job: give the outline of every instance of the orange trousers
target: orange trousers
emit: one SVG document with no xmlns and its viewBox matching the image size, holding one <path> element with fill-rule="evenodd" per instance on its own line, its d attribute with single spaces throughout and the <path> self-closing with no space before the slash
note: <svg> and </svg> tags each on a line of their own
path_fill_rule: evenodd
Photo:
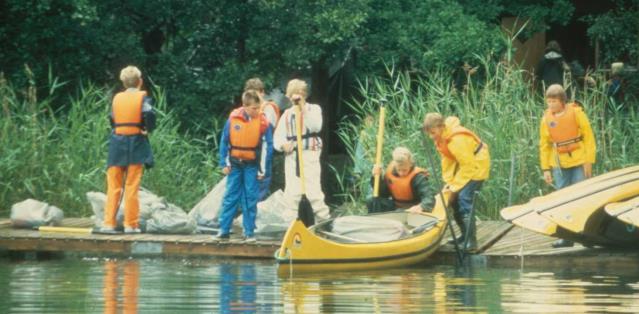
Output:
<svg viewBox="0 0 639 314">
<path fill-rule="evenodd" d="M 139 201 L 138 194 L 143 172 L 143 164 L 134 164 L 127 167 L 113 166 L 108 168 L 107 173 L 107 199 L 104 211 L 104 227 L 116 227 L 116 217 L 118 204 L 123 193 L 122 189 L 125 172 L 126 172 L 126 180 L 124 188 L 124 227 L 139 228 Z"/>
</svg>

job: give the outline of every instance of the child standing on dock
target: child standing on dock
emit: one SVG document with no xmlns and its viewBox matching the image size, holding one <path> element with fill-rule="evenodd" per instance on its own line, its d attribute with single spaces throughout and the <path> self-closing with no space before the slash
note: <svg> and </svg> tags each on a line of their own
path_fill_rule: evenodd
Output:
<svg viewBox="0 0 639 314">
<path fill-rule="evenodd" d="M 302 194 L 298 165 L 296 135 L 296 124 L 299 118 L 302 124 L 302 149 L 306 187 L 306 194 L 313 208 L 316 220 L 321 220 L 329 218 L 329 209 L 324 200 L 324 194 L 321 188 L 321 169 L 320 158 L 322 147 L 322 141 L 320 137 L 323 122 L 321 109 L 319 105 L 306 103 L 307 93 L 307 83 L 298 79 L 293 79 L 287 84 L 286 95 L 294 105 L 284 112 L 275 131 L 274 140 L 274 148 L 285 153 L 285 199 L 287 203 L 287 209 L 297 210 Z M 298 117 L 296 106 L 300 109 L 301 113 Z"/>
<path fill-rule="evenodd" d="M 461 231 L 460 240 L 468 239 L 466 247 L 461 249 L 471 252 L 477 250 L 476 231 L 473 207 L 473 200 L 475 193 L 479 191 L 483 182 L 489 177 L 490 167 L 490 157 L 488 147 L 475 133 L 462 126 L 458 118 L 452 116 L 445 119 L 438 113 L 429 113 L 424 117 L 423 128 L 424 132 L 432 139 L 441 157 L 442 177 L 447 186 L 443 188 L 451 193 L 449 203 L 453 210 L 454 218 Z"/>
<path fill-rule="evenodd" d="M 264 83 L 258 78 L 252 78 L 246 81 L 244 89 L 245 92 L 251 90 L 256 92 L 260 99 L 260 109 L 266 118 L 272 130 L 274 130 L 280 117 L 280 107 L 274 102 L 269 100 L 265 100 L 265 90 Z M 263 151 L 262 153 L 267 154 L 265 170 L 263 179 L 259 181 L 259 196 L 258 201 L 264 201 L 269 194 L 272 177 L 272 170 L 273 154 Z"/>
<path fill-rule="evenodd" d="M 379 199 L 371 198 L 367 200 L 367 206 L 369 213 L 391 211 L 398 208 L 407 209 L 412 212 L 431 211 L 434 205 L 434 192 L 428 181 L 428 174 L 426 170 L 415 166 L 412 153 L 406 147 L 396 147 L 392 154 L 392 161 L 387 168 L 386 172 L 382 174 L 382 169 L 380 164 L 373 167 L 373 175 L 381 174 L 380 184 Z"/>
<path fill-rule="evenodd" d="M 558 84 L 553 84 L 546 89 L 545 97 L 547 108 L 541 120 L 539 146 L 541 167 L 546 183 L 552 184 L 554 179 L 555 189 L 560 189 L 583 180 L 592 176 L 592 169 L 596 156 L 596 142 L 588 118 L 582 108 L 573 103 L 566 104 L 567 96 L 562 86 Z M 572 246 L 574 242 L 562 239 L 553 243 L 553 247 L 565 247 Z"/>
<path fill-rule="evenodd" d="M 264 177 L 267 156 L 272 154 L 272 130 L 265 116 L 261 113 L 259 96 L 255 91 L 250 90 L 243 93 L 242 98 L 242 107 L 234 110 L 231 114 L 225 125 L 220 142 L 219 154 L 220 166 L 227 177 L 227 183 L 219 218 L 220 230 L 215 239 L 228 240 L 233 219 L 238 205 L 242 208 L 245 242 L 255 242 L 254 230 L 257 211 L 257 205 L 259 194 L 259 181 Z"/>
<path fill-rule="evenodd" d="M 115 233 L 117 211 L 124 192 L 124 233 L 140 233 L 139 224 L 139 203 L 138 194 L 143 172 L 143 164 L 149 168 L 153 166 L 153 157 L 150 144 L 148 140 L 148 133 L 155 129 L 155 115 L 151 106 L 152 100 L 141 88 L 143 83 L 141 71 L 136 66 L 129 66 L 121 70 L 120 78 L 126 90 L 115 95 L 110 116 L 112 131 L 109 142 L 107 165 L 107 199 L 104 210 L 104 223 L 100 230 L 103 233 Z"/>
</svg>

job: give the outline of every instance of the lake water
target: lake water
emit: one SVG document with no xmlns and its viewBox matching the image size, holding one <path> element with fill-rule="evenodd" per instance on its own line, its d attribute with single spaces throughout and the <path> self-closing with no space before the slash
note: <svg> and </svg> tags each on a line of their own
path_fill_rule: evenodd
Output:
<svg viewBox="0 0 639 314">
<path fill-rule="evenodd" d="M 369 272 L 298 274 L 278 276 L 277 266 L 270 261 L 215 259 L 206 260 L 68 258 L 51 260 L 18 260 L 0 259 L 0 313 L 178 313 L 213 312 L 306 313 L 417 313 L 465 311 L 471 312 L 576 313 L 624 312 L 639 313 L 639 270 L 608 270 L 604 271 L 511 269 L 504 268 L 472 267 L 459 268 L 437 265 Z"/>
</svg>

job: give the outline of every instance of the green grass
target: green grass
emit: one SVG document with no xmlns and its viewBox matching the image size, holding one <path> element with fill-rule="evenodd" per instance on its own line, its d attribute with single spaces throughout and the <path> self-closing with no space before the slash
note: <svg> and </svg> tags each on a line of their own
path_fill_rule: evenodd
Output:
<svg viewBox="0 0 639 314">
<path fill-rule="evenodd" d="M 398 146 L 406 146 L 416 154 L 417 165 L 431 169 L 426 154 L 433 156 L 437 169 L 430 170 L 438 175 L 432 182 L 441 187 L 439 156 L 435 151 L 432 142 L 419 131 L 425 113 L 434 111 L 459 117 L 463 125 L 475 131 L 489 145 L 492 160 L 490 177 L 484 185 L 479 198 L 476 202 L 479 215 L 485 217 L 498 218 L 500 209 L 508 205 L 509 194 L 513 204 L 525 202 L 532 197 L 547 193 L 553 190 L 543 182 L 538 156 L 538 136 L 540 119 L 546 107 L 540 92 L 533 90 L 525 72 L 515 67 L 485 62 L 481 64 L 486 74 L 483 86 L 471 86 L 466 93 L 457 93 L 452 90 L 449 74 L 435 71 L 415 78 L 406 73 L 397 73 L 390 69 L 387 77 L 365 79 L 361 83 L 362 100 L 350 103 L 358 118 L 345 118 L 338 131 L 354 162 L 362 163 L 362 158 L 355 158 L 355 148 L 359 141 L 366 149 L 366 155 L 372 159 L 374 155 L 378 116 L 379 100 L 386 99 L 387 112 L 383 154 L 385 164 L 389 163 L 391 151 Z M 639 136 L 639 122 L 635 110 L 623 109 L 629 107 L 610 103 L 605 94 L 605 78 L 596 76 L 597 87 L 580 90 L 578 98 L 583 102 L 597 141 L 597 161 L 594 169 L 595 175 L 636 163 L 639 158 L 639 146 L 636 141 Z M 344 188 L 343 193 L 352 202 L 363 202 L 364 194 L 361 189 L 369 183 L 369 176 L 365 175 L 358 180 L 356 191 Z M 363 122 L 366 116 L 373 116 L 375 123 L 367 125 Z"/>
<path fill-rule="evenodd" d="M 14 87 L 4 79 L 0 79 L 0 100 L 2 108 L 0 122 L 0 215 L 6 216 L 11 205 L 27 198 L 38 199 L 62 208 L 67 216 L 87 216 L 92 212 L 84 194 L 89 191 L 106 191 L 105 175 L 108 137 L 110 130 L 107 116 L 110 108 L 111 91 L 88 84 L 80 88 L 76 97 L 66 99 L 56 94 L 56 89 L 62 84 L 49 78 L 48 97 L 38 100 L 35 94 L 35 84 L 32 79 L 30 85 L 25 88 Z M 145 173 L 142 185 L 159 195 L 187 210 L 203 196 L 218 180 L 220 175 L 217 170 L 216 151 L 204 140 L 179 132 L 179 123 L 167 104 L 164 91 L 155 88 L 152 93 L 155 98 L 158 117 L 158 127 L 150 137 L 157 165 Z M 61 109 L 57 112 L 51 112 L 53 107 Z"/>
</svg>

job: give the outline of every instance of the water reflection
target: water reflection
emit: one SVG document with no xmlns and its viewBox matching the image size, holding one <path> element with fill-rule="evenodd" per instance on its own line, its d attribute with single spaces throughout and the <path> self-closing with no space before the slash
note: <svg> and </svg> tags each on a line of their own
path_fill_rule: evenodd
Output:
<svg viewBox="0 0 639 314">
<path fill-rule="evenodd" d="M 139 275 L 139 264 L 137 260 L 129 260 L 119 263 L 113 260 L 109 260 L 104 263 L 103 297 L 104 299 L 104 314 L 121 313 L 137 313 L 138 303 Z"/>
<path fill-rule="evenodd" d="M 277 266 L 269 261 L 225 260 L 177 260 L 143 259 L 106 260 L 102 259 L 42 261 L 9 261 L 0 259 L 0 313 L 41 313 L 45 312 L 66 313 L 188 313 L 197 312 L 248 313 L 374 313 L 524 312 L 545 313 L 570 312 L 614 312 L 639 313 L 639 269 L 619 275 L 619 269 L 610 270 L 598 269 L 589 272 L 569 271 L 539 271 L 484 267 L 458 268 L 447 266 L 429 266 L 361 272 L 326 272 L 311 274 L 298 274 L 293 271 L 293 277 L 277 277 Z"/>
<path fill-rule="evenodd" d="M 257 308 L 256 302 L 257 292 L 256 272 L 254 264 L 243 264 L 239 265 L 227 264 L 221 264 L 219 267 L 219 274 L 221 275 L 220 288 L 220 308 L 223 313 L 236 312 L 255 312 Z"/>
</svg>

